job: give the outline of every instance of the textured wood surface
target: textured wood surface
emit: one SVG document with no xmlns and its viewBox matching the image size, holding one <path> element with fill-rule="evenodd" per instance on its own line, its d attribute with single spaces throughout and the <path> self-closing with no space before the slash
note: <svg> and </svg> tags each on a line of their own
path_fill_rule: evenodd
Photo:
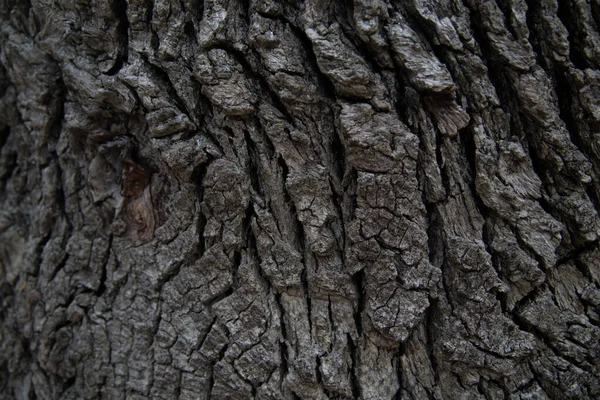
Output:
<svg viewBox="0 0 600 400">
<path fill-rule="evenodd" d="M 1 0 L 0 13 L 0 399 L 589 399 L 600 397 L 600 0 L 309 0 L 303 1 L 179 0 Z"/>
</svg>

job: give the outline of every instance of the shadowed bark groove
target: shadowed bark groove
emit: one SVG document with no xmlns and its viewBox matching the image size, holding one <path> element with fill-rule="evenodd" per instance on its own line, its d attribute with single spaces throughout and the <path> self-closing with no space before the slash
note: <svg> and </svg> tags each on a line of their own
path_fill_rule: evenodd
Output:
<svg viewBox="0 0 600 400">
<path fill-rule="evenodd" d="M 600 29 L 600 3 L 596 0 L 353 0 L 261 1 L 221 0 L 135 0 L 77 1 L 7 0 L 0 3 L 0 399 L 528 399 L 600 398 Z"/>
</svg>

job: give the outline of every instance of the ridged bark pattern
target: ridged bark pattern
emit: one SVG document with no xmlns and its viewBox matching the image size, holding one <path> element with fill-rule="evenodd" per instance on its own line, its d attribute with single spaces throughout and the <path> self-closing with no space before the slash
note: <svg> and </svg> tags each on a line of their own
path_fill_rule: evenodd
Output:
<svg viewBox="0 0 600 400">
<path fill-rule="evenodd" d="M 1 0 L 0 9 L 0 399 L 582 399 L 600 398 L 600 0 L 204 0 Z"/>
</svg>

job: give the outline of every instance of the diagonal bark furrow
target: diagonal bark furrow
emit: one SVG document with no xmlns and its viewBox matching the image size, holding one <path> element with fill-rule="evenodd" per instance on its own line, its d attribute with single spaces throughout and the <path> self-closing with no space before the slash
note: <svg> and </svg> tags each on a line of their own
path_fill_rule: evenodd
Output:
<svg viewBox="0 0 600 400">
<path fill-rule="evenodd" d="M 127 6 L 128 8 L 127 0 L 114 0 L 113 5 L 114 12 L 116 17 L 119 21 L 117 32 L 119 36 L 118 42 L 119 46 L 118 52 L 113 65 L 106 73 L 108 75 L 116 75 L 127 61 L 128 60 L 129 44 L 129 22 L 127 16 Z"/>
</svg>

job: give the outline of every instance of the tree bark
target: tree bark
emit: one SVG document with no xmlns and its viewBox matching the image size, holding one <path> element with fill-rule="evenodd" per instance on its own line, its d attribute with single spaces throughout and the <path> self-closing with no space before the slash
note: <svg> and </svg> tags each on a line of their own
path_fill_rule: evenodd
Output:
<svg viewBox="0 0 600 400">
<path fill-rule="evenodd" d="M 180 0 L 3 0 L 0 5 L 0 399 L 143 399 L 579 399 L 600 397 L 600 26 L 600 0 L 308 0 L 304 1 Z"/>
</svg>

